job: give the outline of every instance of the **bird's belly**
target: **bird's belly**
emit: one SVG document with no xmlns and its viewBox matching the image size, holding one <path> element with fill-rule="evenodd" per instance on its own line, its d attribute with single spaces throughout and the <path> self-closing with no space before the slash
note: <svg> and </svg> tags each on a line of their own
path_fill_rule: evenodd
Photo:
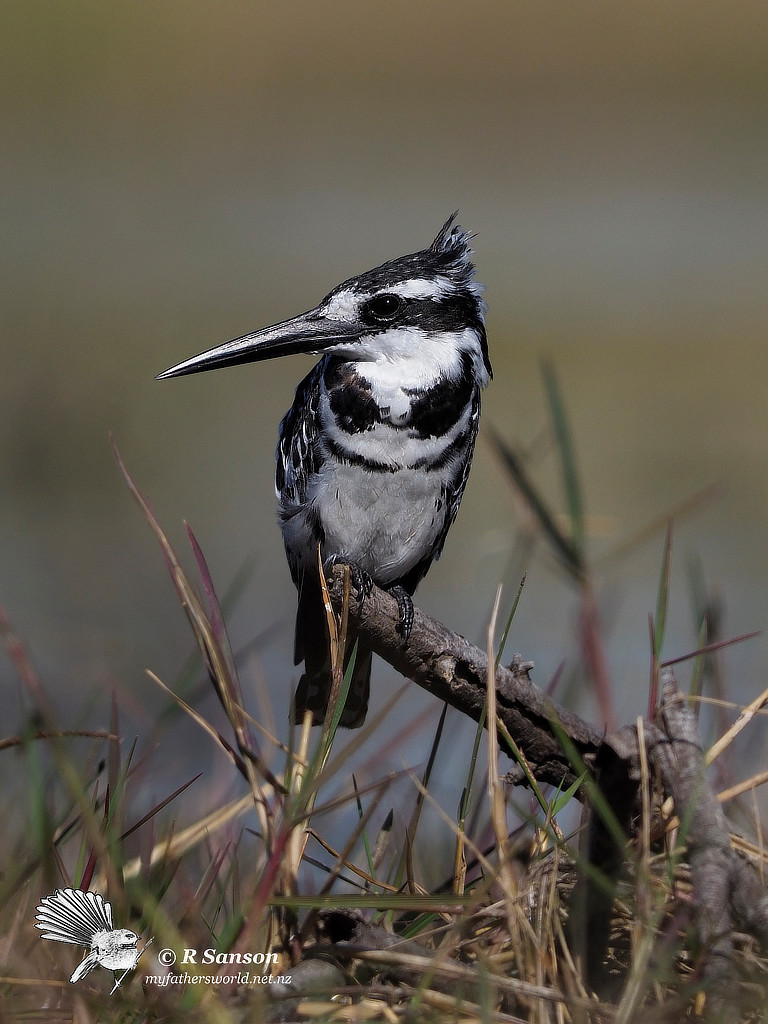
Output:
<svg viewBox="0 0 768 1024">
<path fill-rule="evenodd" d="M 446 505 L 439 475 L 421 470 L 401 469 L 394 472 L 362 470 L 359 466 L 327 461 L 308 492 L 305 513 L 314 516 L 321 526 L 324 538 L 322 549 L 323 558 L 338 555 L 358 565 L 380 585 L 389 585 L 400 579 L 424 558 L 432 553 L 445 521 Z M 289 543 L 290 523 L 284 523 L 285 541 Z M 298 522 L 294 528 L 303 529 Z"/>
</svg>

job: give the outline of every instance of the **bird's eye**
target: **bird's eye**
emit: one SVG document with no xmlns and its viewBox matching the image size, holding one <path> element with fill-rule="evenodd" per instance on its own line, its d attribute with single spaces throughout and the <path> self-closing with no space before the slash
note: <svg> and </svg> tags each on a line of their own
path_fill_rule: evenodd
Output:
<svg viewBox="0 0 768 1024">
<path fill-rule="evenodd" d="M 384 322 L 392 320 L 400 310 L 404 304 L 404 300 L 398 295 L 390 293 L 386 293 L 377 296 L 369 300 L 365 305 L 363 309 L 364 314 L 376 321 Z"/>
</svg>

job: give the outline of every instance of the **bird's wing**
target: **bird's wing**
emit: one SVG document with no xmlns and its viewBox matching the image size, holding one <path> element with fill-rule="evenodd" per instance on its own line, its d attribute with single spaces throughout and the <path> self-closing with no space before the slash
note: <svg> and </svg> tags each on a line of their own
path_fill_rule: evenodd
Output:
<svg viewBox="0 0 768 1024">
<path fill-rule="evenodd" d="M 322 458 L 318 441 L 318 407 L 325 361 L 320 361 L 297 386 L 293 404 L 280 423 L 275 485 L 278 499 L 301 502 L 305 499 L 308 477 L 319 470 Z"/>
<path fill-rule="evenodd" d="M 54 894 L 43 898 L 37 908 L 35 927 L 43 932 L 43 938 L 90 947 L 95 933 L 112 930 L 112 916 L 110 903 L 106 902 L 100 894 L 69 888 L 56 890 Z"/>
<path fill-rule="evenodd" d="M 276 456 L 275 488 L 283 518 L 290 518 L 291 514 L 304 506 L 310 477 L 318 472 L 324 460 L 320 444 L 319 415 L 318 411 L 325 361 L 321 360 L 297 387 L 293 404 L 281 421 Z M 289 563 L 294 582 L 298 586 L 298 566 L 288 552 Z"/>
<path fill-rule="evenodd" d="M 481 402 L 481 393 L 479 388 L 475 388 L 472 400 L 470 419 L 466 431 L 466 438 L 468 450 L 467 456 L 460 464 L 460 468 L 455 477 L 452 491 L 450 495 L 445 527 L 436 545 L 435 557 L 438 558 L 441 554 L 448 530 L 456 518 L 468 478 L 471 467 L 474 448 L 479 429 Z"/>
</svg>

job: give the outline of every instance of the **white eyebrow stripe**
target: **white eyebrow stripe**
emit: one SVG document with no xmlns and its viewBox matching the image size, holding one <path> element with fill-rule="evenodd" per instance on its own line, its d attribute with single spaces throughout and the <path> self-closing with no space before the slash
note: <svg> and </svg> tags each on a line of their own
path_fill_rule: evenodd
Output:
<svg viewBox="0 0 768 1024">
<path fill-rule="evenodd" d="M 390 286 L 378 288 L 367 292 L 357 292 L 352 289 L 345 289 L 333 295 L 323 312 L 329 319 L 350 319 L 356 315 L 361 305 L 376 295 L 394 294 L 406 299 L 439 299 L 454 290 L 449 278 L 441 276 L 433 279 L 415 279 L 394 283 Z"/>
<path fill-rule="evenodd" d="M 393 284 L 391 288 L 381 289 L 380 293 L 385 292 L 395 294 L 405 298 L 423 299 L 432 298 L 440 298 L 452 290 L 451 282 L 444 276 L 431 279 L 414 279 Z"/>
</svg>

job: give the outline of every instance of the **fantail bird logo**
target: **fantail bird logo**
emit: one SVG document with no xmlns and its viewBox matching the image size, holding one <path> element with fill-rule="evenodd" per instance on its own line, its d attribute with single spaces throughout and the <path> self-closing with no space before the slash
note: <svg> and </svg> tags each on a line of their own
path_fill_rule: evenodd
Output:
<svg viewBox="0 0 768 1024">
<path fill-rule="evenodd" d="M 114 992 L 120 985 L 127 972 L 135 968 L 139 959 L 152 940 L 145 943 L 140 951 L 137 947 L 139 936 L 129 929 L 113 929 L 111 904 L 105 901 L 100 894 L 71 888 L 56 889 L 54 894 L 43 898 L 37 908 L 35 927 L 42 931 L 42 938 L 79 945 L 90 949 L 88 953 L 72 974 L 69 982 L 76 983 L 98 965 L 113 971 L 115 976 Z M 118 971 L 124 972 L 118 979 Z"/>
</svg>

